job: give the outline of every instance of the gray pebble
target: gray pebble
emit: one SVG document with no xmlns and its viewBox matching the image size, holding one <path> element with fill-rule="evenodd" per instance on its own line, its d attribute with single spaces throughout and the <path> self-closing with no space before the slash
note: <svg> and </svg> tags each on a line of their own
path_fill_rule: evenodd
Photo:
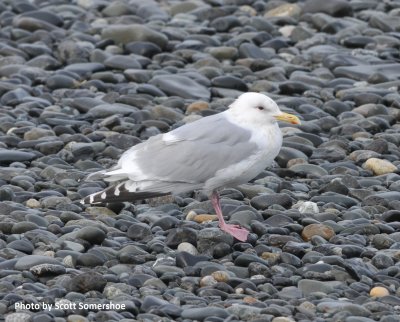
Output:
<svg viewBox="0 0 400 322">
<path fill-rule="evenodd" d="M 41 264 L 60 265 L 60 262 L 54 258 L 48 256 L 34 255 L 30 255 L 20 258 L 15 264 L 15 269 L 20 270 L 27 270 L 34 266 Z"/>
<path fill-rule="evenodd" d="M 225 318 L 229 316 L 228 312 L 224 309 L 216 307 L 209 307 L 205 310 L 204 308 L 188 308 L 183 310 L 181 314 L 181 317 L 187 319 L 197 320 L 202 321 L 208 317 L 216 317 Z"/>
</svg>

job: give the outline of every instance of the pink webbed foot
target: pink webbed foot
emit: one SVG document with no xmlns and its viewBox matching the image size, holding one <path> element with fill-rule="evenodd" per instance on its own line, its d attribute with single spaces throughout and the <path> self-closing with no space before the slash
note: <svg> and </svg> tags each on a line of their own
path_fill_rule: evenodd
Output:
<svg viewBox="0 0 400 322">
<path fill-rule="evenodd" d="M 220 229 L 228 233 L 234 237 L 238 240 L 243 242 L 246 241 L 249 233 L 246 229 L 242 228 L 238 225 L 227 224 L 224 220 L 220 204 L 220 201 L 218 193 L 214 191 L 211 195 L 210 197 L 212 204 L 214 208 L 219 221 L 219 223 Z"/>
<path fill-rule="evenodd" d="M 247 239 L 249 232 L 249 231 L 243 228 L 242 228 L 238 225 L 226 224 L 226 223 L 220 226 L 221 230 L 222 230 L 228 233 L 240 241 L 245 242 Z"/>
</svg>

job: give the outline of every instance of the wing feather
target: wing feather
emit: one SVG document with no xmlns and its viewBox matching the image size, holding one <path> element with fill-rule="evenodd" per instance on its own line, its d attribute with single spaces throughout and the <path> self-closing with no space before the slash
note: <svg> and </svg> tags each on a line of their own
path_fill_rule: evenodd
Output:
<svg viewBox="0 0 400 322">
<path fill-rule="evenodd" d="M 257 148 L 256 144 L 250 141 L 251 132 L 232 123 L 225 117 L 224 113 L 220 113 L 183 126 L 168 133 L 155 136 L 142 143 L 134 146 L 121 157 L 116 169 L 105 174 L 110 182 L 125 176 L 130 182 L 134 182 L 138 190 L 145 191 L 155 191 L 159 193 L 181 191 L 183 187 L 188 190 L 199 188 L 218 171 L 241 161 L 253 153 Z"/>
</svg>

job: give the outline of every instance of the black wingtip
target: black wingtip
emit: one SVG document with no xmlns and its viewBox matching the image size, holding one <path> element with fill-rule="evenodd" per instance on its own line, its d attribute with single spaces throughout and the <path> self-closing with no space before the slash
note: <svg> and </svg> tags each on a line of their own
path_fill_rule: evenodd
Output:
<svg viewBox="0 0 400 322">
<path fill-rule="evenodd" d="M 119 185 L 114 185 L 103 190 L 99 192 L 97 192 L 85 197 L 81 200 L 81 204 L 105 204 L 110 203 L 129 202 L 162 196 L 169 194 L 167 193 L 138 191 L 134 192 L 129 191 L 126 189 L 124 184 L 117 184 Z"/>
</svg>

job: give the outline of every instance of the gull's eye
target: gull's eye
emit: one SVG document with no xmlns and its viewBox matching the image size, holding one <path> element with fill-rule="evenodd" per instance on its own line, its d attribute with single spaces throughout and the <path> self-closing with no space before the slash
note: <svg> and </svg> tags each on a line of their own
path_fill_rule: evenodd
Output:
<svg viewBox="0 0 400 322">
<path fill-rule="evenodd" d="M 256 107 L 259 109 L 257 110 L 264 110 L 264 108 L 265 107 L 261 106 Z"/>
</svg>

